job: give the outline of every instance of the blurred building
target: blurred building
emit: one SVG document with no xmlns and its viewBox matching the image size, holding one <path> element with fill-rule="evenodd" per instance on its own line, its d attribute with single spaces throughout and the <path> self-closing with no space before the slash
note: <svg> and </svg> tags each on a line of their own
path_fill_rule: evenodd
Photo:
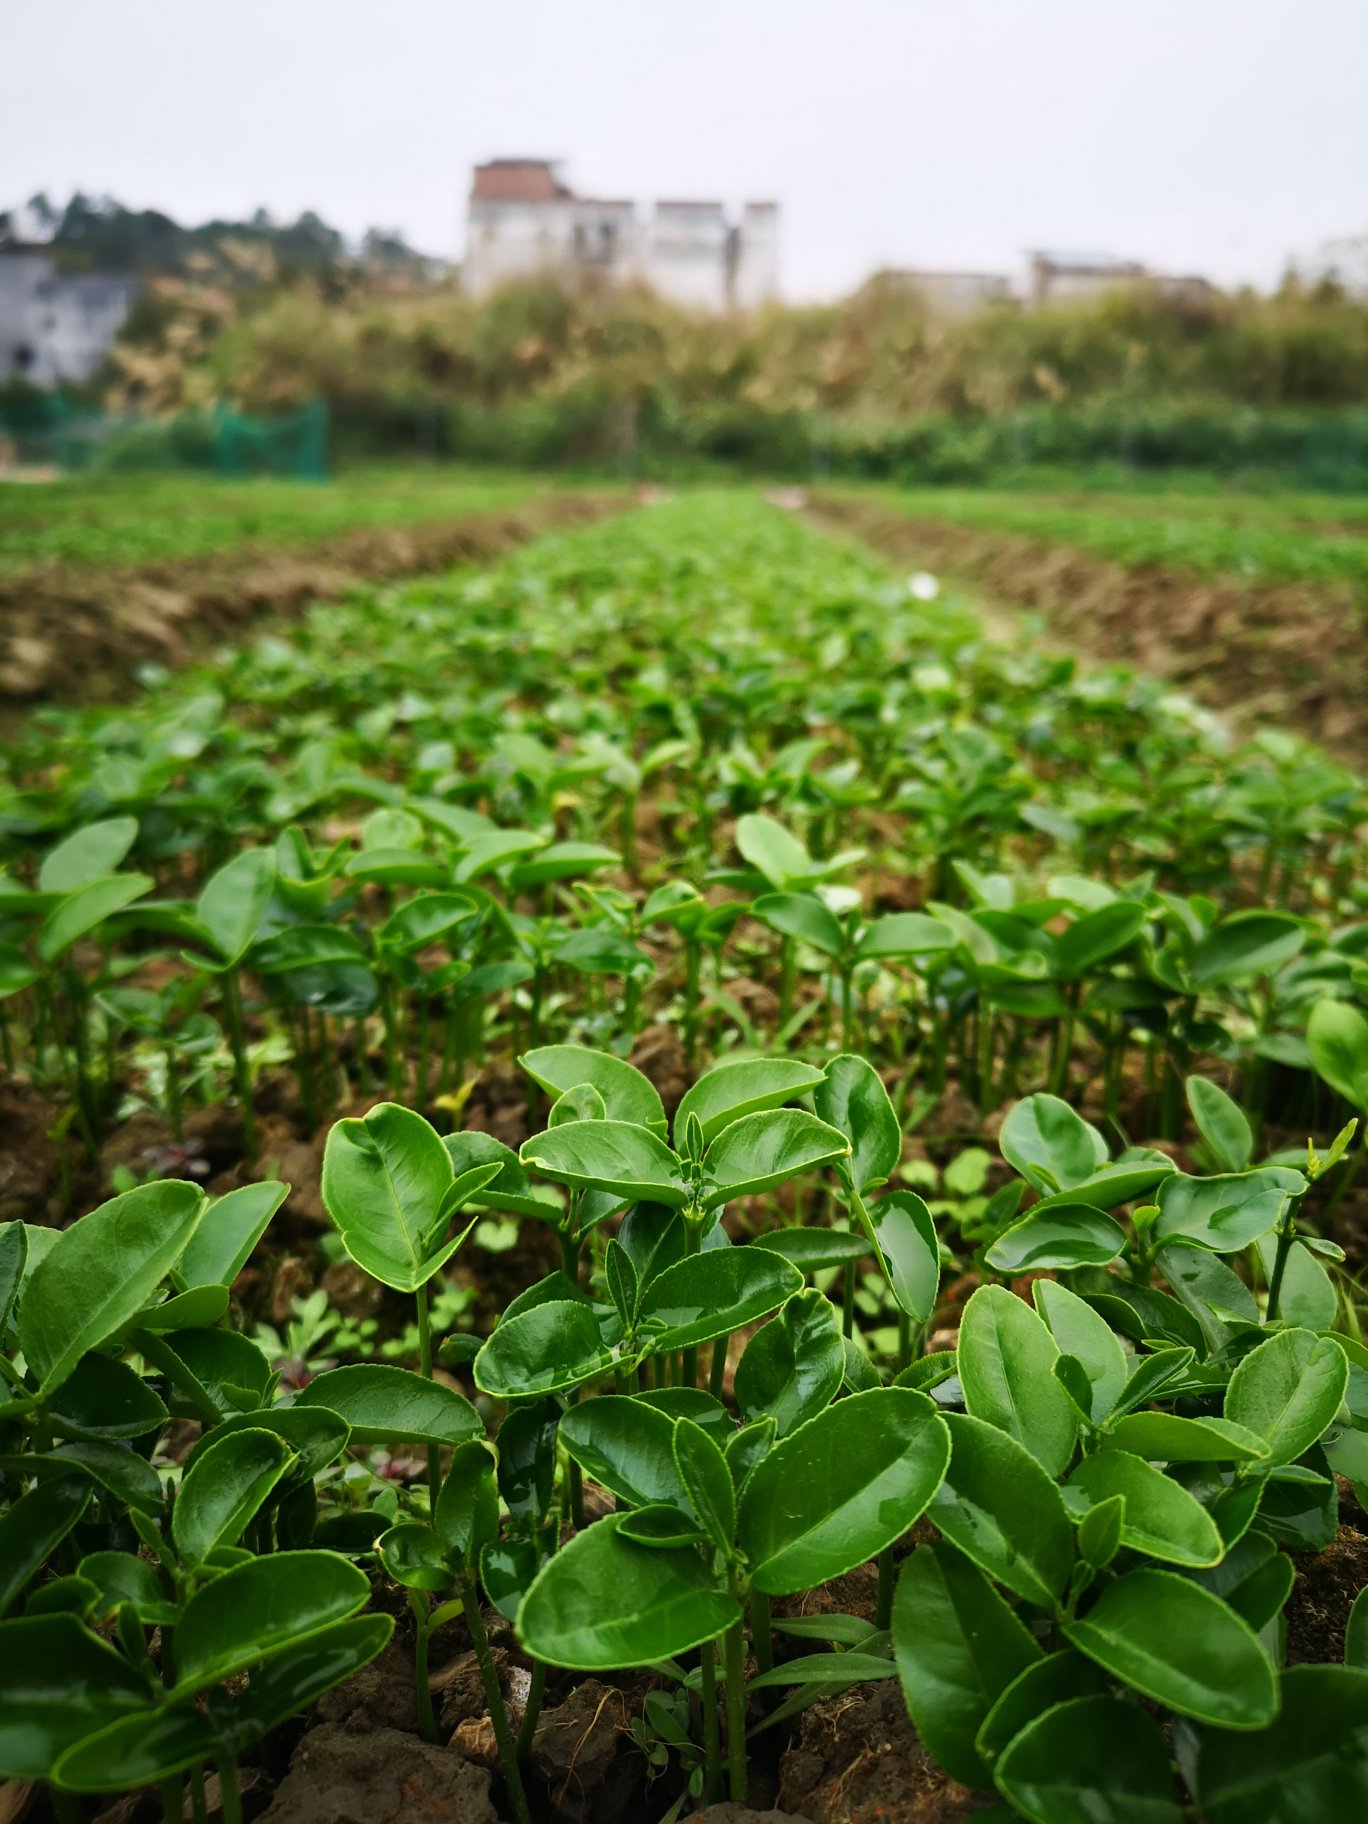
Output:
<svg viewBox="0 0 1368 1824">
<path fill-rule="evenodd" d="M 967 317 L 990 305 L 1014 302 L 1011 281 L 1007 275 L 978 272 L 905 269 L 884 269 L 874 275 L 866 287 L 870 292 L 907 298 L 921 303 L 930 315 L 942 318 Z"/>
<path fill-rule="evenodd" d="M 753 308 L 777 295 L 778 209 L 774 203 L 747 202 L 737 223 L 729 219 L 721 201 L 660 201 L 643 217 L 632 200 L 580 197 L 563 182 L 553 160 L 502 158 L 476 167 L 469 199 L 463 284 L 478 296 L 507 281 L 540 273 L 644 283 L 661 295 L 693 309 L 710 312 Z"/>
<path fill-rule="evenodd" d="M 98 371 L 140 287 L 131 276 L 93 273 L 62 273 L 44 247 L 21 245 L 0 247 L 0 383 L 17 377 L 42 388 L 88 380 Z"/>
</svg>

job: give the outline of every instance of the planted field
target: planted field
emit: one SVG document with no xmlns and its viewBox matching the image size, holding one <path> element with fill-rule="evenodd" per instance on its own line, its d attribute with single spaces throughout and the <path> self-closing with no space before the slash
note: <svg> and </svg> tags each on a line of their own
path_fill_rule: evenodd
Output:
<svg viewBox="0 0 1368 1824">
<path fill-rule="evenodd" d="M 1098 492 L 1055 495 L 983 490 L 824 489 L 812 502 L 819 521 L 866 538 L 887 555 L 972 582 L 1008 606 L 1040 610 L 1048 636 L 1095 657 L 1123 659 L 1181 684 L 1211 705 L 1251 709 L 1248 728 L 1270 720 L 1308 734 L 1360 765 L 1368 755 L 1363 736 L 1368 687 L 1362 632 L 1368 604 L 1368 531 L 1356 502 L 1317 495 L 1174 492 L 1161 498 Z"/>
<path fill-rule="evenodd" d="M 495 565 L 352 597 L 114 706 L 31 715 L 0 780 L 0 1007 L 12 1149 L 1 1184 L 0 1777 L 39 1783 L 63 1820 L 123 1791 L 173 1817 L 676 1820 L 728 1796 L 816 1823 L 1018 1817 L 1054 1824 L 1357 1817 L 1368 1789 L 1368 1350 L 1361 1341 L 1365 1201 L 1356 1181 L 1368 1081 L 1361 777 L 1276 726 L 1243 743 L 1162 681 L 988 640 L 972 612 L 746 495 L 690 496 L 527 546 Z"/>
</svg>

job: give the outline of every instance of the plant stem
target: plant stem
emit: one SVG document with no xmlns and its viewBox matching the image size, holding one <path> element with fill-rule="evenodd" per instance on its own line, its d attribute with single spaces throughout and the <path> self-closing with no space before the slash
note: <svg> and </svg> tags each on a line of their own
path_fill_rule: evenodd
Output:
<svg viewBox="0 0 1368 1824">
<path fill-rule="evenodd" d="M 712 1396 L 720 1401 L 723 1397 L 730 1336 L 725 1334 L 714 1341 L 711 1361 L 709 1381 L 709 1390 Z"/>
<path fill-rule="evenodd" d="M 1278 1232 L 1274 1264 L 1270 1279 L 1268 1301 L 1265 1316 L 1265 1323 L 1270 1324 L 1277 1318 L 1281 1291 L 1287 1262 L 1294 1239 L 1291 1222 L 1287 1220 Z"/>
<path fill-rule="evenodd" d="M 749 1598 L 752 1640 L 758 1671 L 763 1674 L 771 1670 L 774 1664 L 772 1643 L 770 1599 L 766 1594 L 752 1589 Z"/>
<path fill-rule="evenodd" d="M 876 1603 L 876 1626 L 883 1631 L 891 1627 L 895 1575 L 892 1546 L 880 1553 L 877 1560 L 878 1574 L 878 1583 Z"/>
<path fill-rule="evenodd" d="M 165 1824 L 181 1824 L 184 1808 L 184 1795 L 182 1778 L 178 1775 L 171 1775 L 161 1782 L 161 1792 Z"/>
<path fill-rule="evenodd" d="M 86 1809 L 76 1795 L 49 1784 L 47 1790 L 49 1800 L 54 1814 L 61 1824 L 86 1824 Z"/>
<path fill-rule="evenodd" d="M 204 1769 L 201 1763 L 191 1769 L 191 1805 L 194 1824 L 207 1824 L 207 1805 L 205 1791 Z"/>
<path fill-rule="evenodd" d="M 700 1648 L 701 1681 L 700 1693 L 704 1754 L 704 1803 L 711 1805 L 720 1798 L 721 1774 L 720 1722 L 718 1710 L 715 1650 L 713 1642 L 707 1641 Z"/>
<path fill-rule="evenodd" d="M 485 1695 L 494 1732 L 509 1805 L 516 1824 L 532 1824 L 507 1713 L 480 1608 L 478 1588 L 473 1574 L 467 1573 L 462 1579 L 462 1591 L 468 1628 L 481 1671 Z"/>
<path fill-rule="evenodd" d="M 230 1046 L 233 1056 L 235 1083 L 242 1110 L 244 1146 L 249 1159 L 255 1156 L 257 1145 L 257 1131 L 252 1099 L 252 1088 L 239 981 L 236 969 L 230 968 L 223 973 L 222 986 L 225 1020 L 228 1027 Z"/>
<path fill-rule="evenodd" d="M 438 1739 L 429 1678 L 429 1632 L 430 1600 L 426 1593 L 410 1589 L 409 1602 L 415 1625 L 414 1667 L 415 1689 L 420 1734 L 423 1740 L 434 1744 Z"/>
<path fill-rule="evenodd" d="M 744 1681 L 745 1644 L 742 1621 L 738 1621 L 727 1630 L 723 1640 L 727 1717 L 727 1744 L 729 1768 L 729 1794 L 734 1804 L 745 1805 L 747 1798 L 747 1767 L 745 1734 L 746 1696 Z"/>
<path fill-rule="evenodd" d="M 542 1706 L 547 1675 L 547 1665 L 543 1662 L 534 1660 L 526 1705 L 515 1744 L 515 1753 L 520 1761 L 526 1758 L 531 1748 Z"/>
<path fill-rule="evenodd" d="M 432 1380 L 432 1349 L 427 1284 L 417 1287 L 415 1295 L 420 1372 L 426 1378 Z M 441 1486 L 441 1467 L 440 1446 L 431 1442 L 427 1447 L 429 1511 L 434 1514 Z"/>
<path fill-rule="evenodd" d="M 847 1261 L 844 1272 L 842 1311 L 842 1333 L 847 1338 L 852 1338 L 854 1329 L 855 1300 L 856 1282 L 854 1261 Z"/>
<path fill-rule="evenodd" d="M 237 1763 L 234 1757 L 226 1756 L 217 1764 L 220 1783 L 223 1824 L 242 1824 L 242 1813 Z"/>
</svg>

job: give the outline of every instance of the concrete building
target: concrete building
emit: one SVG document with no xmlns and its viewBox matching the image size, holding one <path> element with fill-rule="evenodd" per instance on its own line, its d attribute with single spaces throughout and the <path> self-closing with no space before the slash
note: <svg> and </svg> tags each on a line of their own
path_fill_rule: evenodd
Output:
<svg viewBox="0 0 1368 1824">
<path fill-rule="evenodd" d="M 1133 289 L 1154 276 L 1139 262 L 1121 260 L 1105 255 L 1035 251 L 1030 254 L 1030 302 L 1037 306 L 1090 301 L 1118 289 Z"/>
<path fill-rule="evenodd" d="M 876 274 L 867 284 L 871 291 L 915 300 L 921 303 L 929 315 L 943 319 L 967 317 L 988 306 L 1013 302 L 1012 284 L 1008 275 L 978 272 L 905 269 L 887 269 Z"/>
<path fill-rule="evenodd" d="M 642 284 L 689 308 L 707 312 L 754 308 L 777 295 L 778 211 L 775 203 L 746 203 L 739 223 L 731 223 L 720 201 L 660 201 L 644 217 L 630 200 L 580 197 L 563 182 L 554 161 L 504 158 L 476 167 L 468 207 L 463 283 L 474 294 L 483 295 L 506 281 L 543 272 Z"/>
<path fill-rule="evenodd" d="M 0 247 L 0 382 L 17 377 L 44 388 L 87 380 L 97 372 L 139 289 L 137 280 L 126 276 L 89 273 L 63 274 L 43 246 Z"/>
</svg>

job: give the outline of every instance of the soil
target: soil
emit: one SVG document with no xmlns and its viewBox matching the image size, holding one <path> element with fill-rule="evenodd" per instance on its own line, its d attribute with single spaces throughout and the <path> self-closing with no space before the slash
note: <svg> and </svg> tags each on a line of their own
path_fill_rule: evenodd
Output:
<svg viewBox="0 0 1368 1824">
<path fill-rule="evenodd" d="M 802 1713 L 797 1739 L 785 1752 L 780 1763 L 779 1809 L 802 1812 L 816 1824 L 953 1824 L 993 1805 L 993 1795 L 972 1792 L 943 1774 L 927 1754 L 909 1720 L 900 1685 L 892 1680 L 858 1687 L 819 1702 Z"/>
<path fill-rule="evenodd" d="M 820 528 L 853 534 L 887 558 L 969 580 L 1001 602 L 1038 610 L 1052 634 L 1072 649 L 1106 660 L 1120 659 L 1180 685 L 1208 706 L 1293 726 L 1356 765 L 1368 758 L 1368 653 L 1361 636 L 1361 611 L 1349 587 L 1246 583 L 1159 564 L 1131 567 L 1019 535 L 912 518 L 876 502 L 817 494 L 808 498 L 807 512 Z"/>
<path fill-rule="evenodd" d="M 629 505 L 625 496 L 579 494 L 541 498 L 510 510 L 414 525 L 360 530 L 322 546 L 266 551 L 242 547 L 232 552 L 171 563 L 95 568 L 52 562 L 0 580 L 0 728 L 25 705 L 109 699 L 146 662 L 179 668 L 214 641 L 239 636 L 253 621 L 297 618 L 315 603 L 337 599 L 363 583 L 445 570 L 460 564 L 493 559 L 547 531 L 579 526 Z"/>
<path fill-rule="evenodd" d="M 1355 1598 L 1368 1584 L 1368 1522 L 1348 1483 L 1341 1480 L 1341 1524 L 1333 1544 L 1322 1554 L 1293 1554 L 1298 1574 L 1284 1611 L 1287 1623 L 1287 1664 L 1336 1663 L 1343 1662 L 1346 1625 Z"/>
<path fill-rule="evenodd" d="M 390 1727 L 354 1735 L 335 1724 L 326 1724 L 302 1737 L 288 1771 L 261 1819 L 261 1824 L 432 1824 L 435 1818 L 454 1824 L 499 1824 L 490 1795 L 490 1773 L 448 1748 L 428 1744 Z"/>
</svg>

